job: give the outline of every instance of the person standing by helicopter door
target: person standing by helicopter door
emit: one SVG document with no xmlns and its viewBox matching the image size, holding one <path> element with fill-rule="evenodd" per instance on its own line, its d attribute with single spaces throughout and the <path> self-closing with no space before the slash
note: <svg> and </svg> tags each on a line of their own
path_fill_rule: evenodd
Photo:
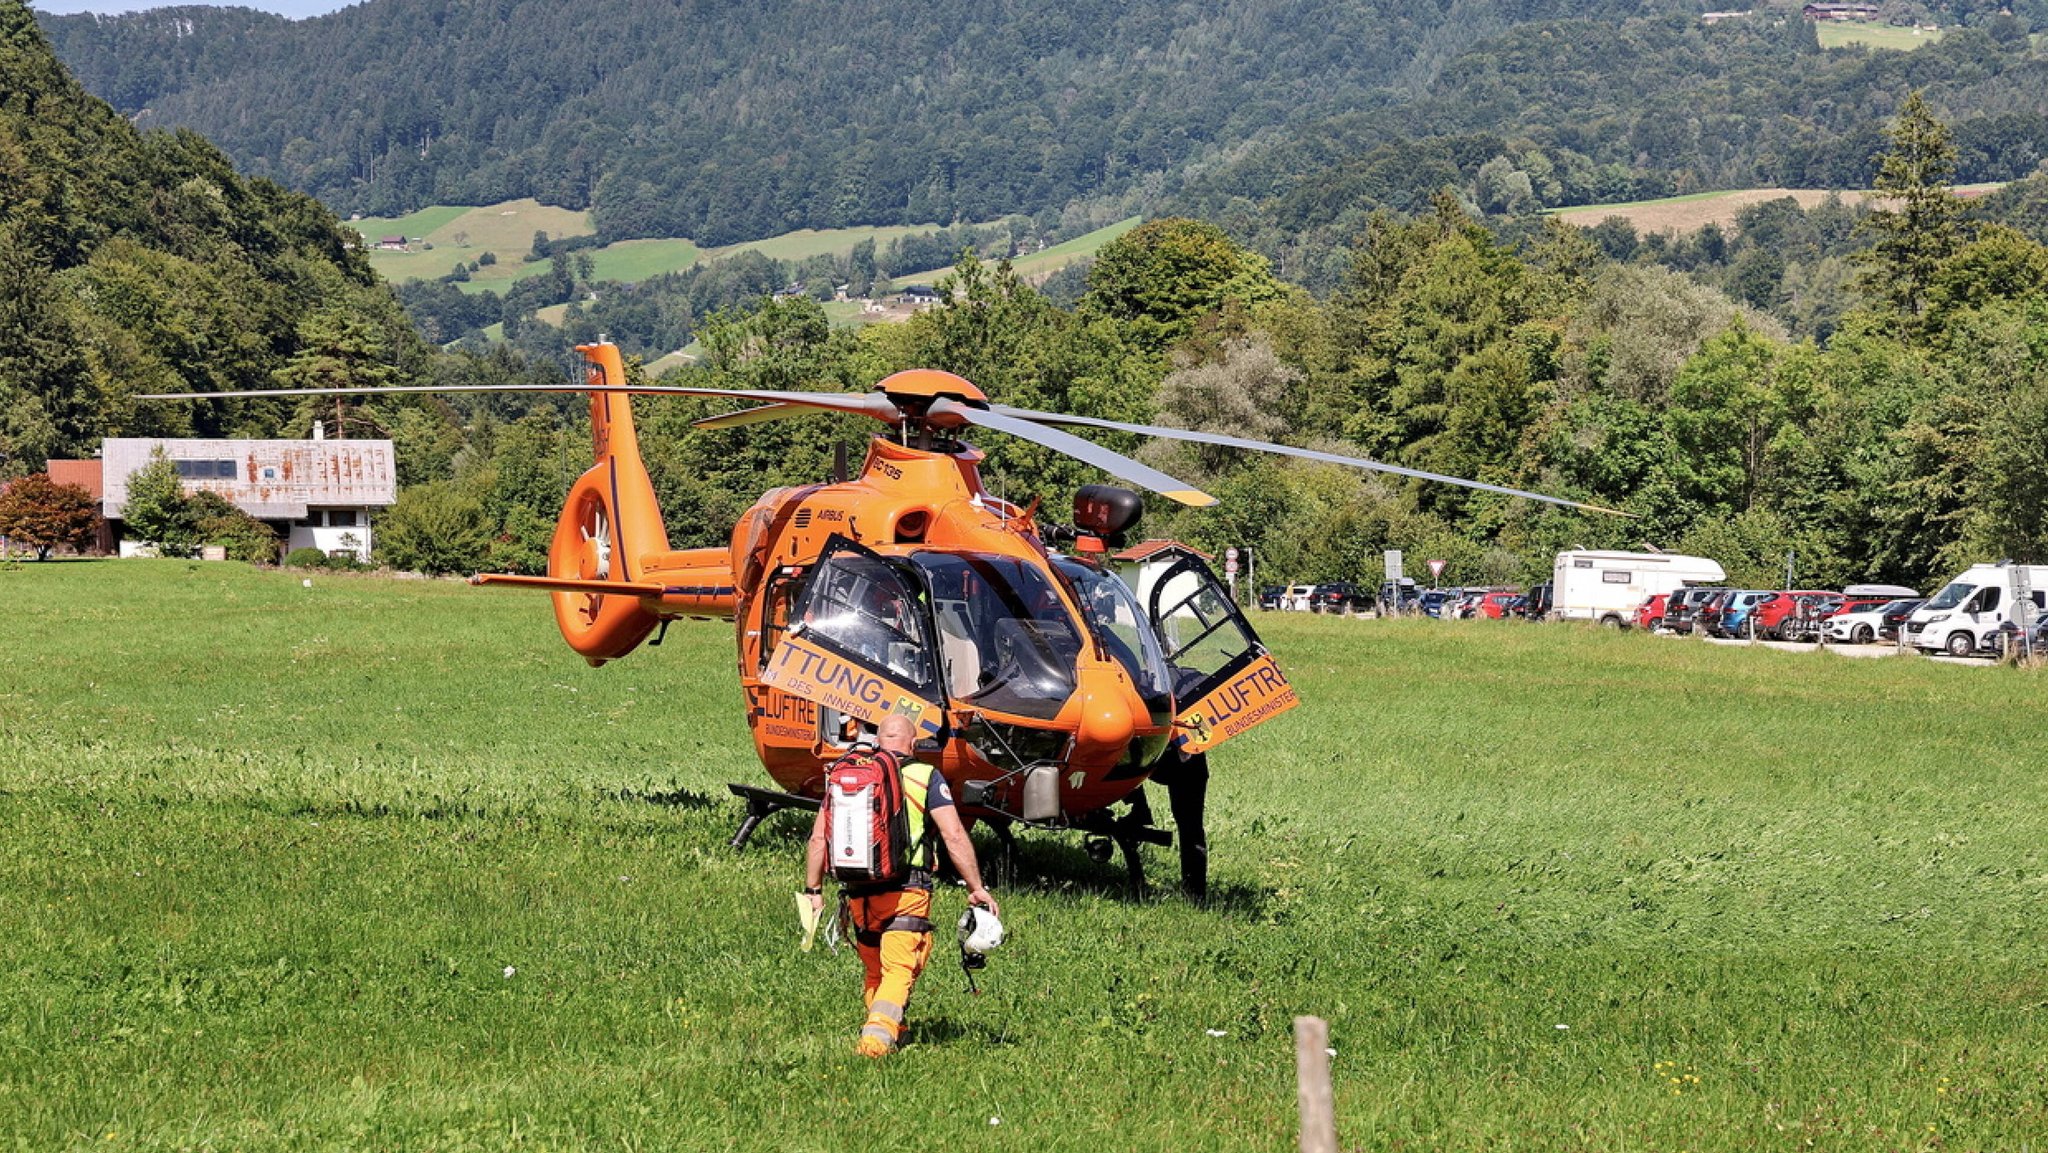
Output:
<svg viewBox="0 0 2048 1153">
<path fill-rule="evenodd" d="M 933 830 L 944 842 L 948 857 L 967 885 L 969 903 L 999 916 L 998 905 L 983 885 L 975 852 L 943 777 L 930 766 L 911 760 L 916 730 L 909 718 L 891 714 L 879 724 L 875 751 L 857 748 L 827 770 L 827 791 L 807 846 L 804 893 L 815 912 L 823 912 L 823 878 L 833 842 L 834 774 L 858 757 L 880 762 L 881 770 L 900 774 L 909 869 L 900 879 L 869 884 L 842 883 L 842 898 L 864 968 L 863 1000 L 868 1011 L 855 1051 L 875 1059 L 894 1053 L 906 1031 L 905 1014 L 912 991 L 932 952 Z"/>
</svg>

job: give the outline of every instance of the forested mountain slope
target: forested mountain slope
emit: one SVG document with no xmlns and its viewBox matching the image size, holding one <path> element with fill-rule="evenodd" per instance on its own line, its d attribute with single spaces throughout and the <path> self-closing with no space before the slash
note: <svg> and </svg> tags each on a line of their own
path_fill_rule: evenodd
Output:
<svg viewBox="0 0 2048 1153">
<path fill-rule="evenodd" d="M 394 356 L 413 339 L 405 318 L 329 210 L 306 195 L 238 175 L 224 155 L 193 133 L 143 133 L 79 86 L 52 55 L 21 0 L 0 0 L 0 475 L 38 467 L 46 457 L 87 453 L 102 435 L 176 434 L 190 430 L 272 432 L 286 410 L 217 406 L 195 415 L 129 400 L 136 393 L 183 388 L 237 389 L 263 386 L 283 375 L 317 372 L 322 359 L 344 348 Z"/>
<path fill-rule="evenodd" d="M 1348 113 L 1265 137 L 1224 163 L 1191 175 L 1176 197 L 1178 209 L 1222 218 L 1234 202 L 1267 206 L 1282 230 L 1310 229 L 1362 204 L 1413 210 L 1441 187 L 1472 182 L 1480 165 L 1496 156 L 1526 175 L 1523 204 L 1507 193 L 1479 207 L 1498 212 L 1657 197 L 1708 189 L 1753 187 L 1868 188 L 1886 120 L 1910 91 L 1920 89 L 1956 132 L 1961 182 L 2018 180 L 2048 156 L 2048 58 L 2012 19 L 1960 30 L 1919 51 L 1821 50 L 1805 21 L 1742 20 L 1708 26 L 1686 17 L 1654 17 L 1626 21 L 1572 20 L 1520 26 L 1449 62 L 1424 93 L 1405 105 Z"/>
<path fill-rule="evenodd" d="M 430 203 L 487 203 L 523 196 L 594 211 L 607 238 L 680 234 L 711 245 L 811 226 L 991 219 L 1010 212 L 1055 212 L 1079 198 L 1160 186 L 1192 162 L 1218 159 L 1260 134 L 1361 109 L 1391 108 L 1428 88 L 1437 71 L 1483 38 L 1535 20 L 1631 21 L 1663 11 L 1690 22 L 1697 6 L 1677 0 L 1136 0 L 1130 3 L 1011 0 L 969 5 L 615 0 L 375 0 L 305 22 L 199 8 L 45 19 L 53 44 L 88 86 L 146 125 L 189 125 L 221 144 L 242 164 L 345 210 L 392 214 Z"/>
</svg>

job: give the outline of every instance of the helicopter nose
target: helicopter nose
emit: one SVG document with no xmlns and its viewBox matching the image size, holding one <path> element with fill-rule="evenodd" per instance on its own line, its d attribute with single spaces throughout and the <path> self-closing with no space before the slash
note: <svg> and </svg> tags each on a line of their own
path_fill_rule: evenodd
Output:
<svg viewBox="0 0 2048 1153">
<path fill-rule="evenodd" d="M 1078 696 L 1081 709 L 1076 737 L 1077 753 L 1091 762 L 1112 763 L 1128 748 L 1138 726 L 1138 718 L 1134 713 L 1132 695 L 1126 687 L 1109 675 L 1099 678 L 1085 677 Z M 1097 762 L 1105 756 L 1109 760 Z"/>
</svg>

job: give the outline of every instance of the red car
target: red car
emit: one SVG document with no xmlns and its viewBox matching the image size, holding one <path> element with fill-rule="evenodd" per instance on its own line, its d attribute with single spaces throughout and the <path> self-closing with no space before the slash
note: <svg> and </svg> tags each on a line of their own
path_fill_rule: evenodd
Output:
<svg viewBox="0 0 2048 1153">
<path fill-rule="evenodd" d="M 1816 590 L 1776 592 L 1756 603 L 1750 610 L 1746 628 L 1754 637 L 1770 637 L 1781 640 L 1791 639 L 1804 623 L 1823 618 L 1839 607 L 1843 597 L 1838 593 Z"/>
<path fill-rule="evenodd" d="M 1668 594 L 1653 594 L 1635 612 L 1632 619 L 1633 624 L 1648 631 L 1655 631 L 1663 622 Z"/>
<path fill-rule="evenodd" d="M 1489 592 L 1482 597 L 1476 606 L 1476 615 L 1488 619 L 1504 619 L 1508 612 L 1508 603 L 1522 594 L 1509 590 Z"/>
</svg>

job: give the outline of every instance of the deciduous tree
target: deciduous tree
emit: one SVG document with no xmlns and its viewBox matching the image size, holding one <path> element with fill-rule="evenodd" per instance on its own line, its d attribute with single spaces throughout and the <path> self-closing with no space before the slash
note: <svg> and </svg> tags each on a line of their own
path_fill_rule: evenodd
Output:
<svg viewBox="0 0 2048 1153">
<path fill-rule="evenodd" d="M 37 473 L 14 481 L 0 496 L 0 536 L 33 549 L 39 560 L 46 560 L 56 547 L 66 545 L 81 550 L 91 545 L 99 519 L 98 504 L 83 486 L 56 483 L 45 473 Z"/>
</svg>

